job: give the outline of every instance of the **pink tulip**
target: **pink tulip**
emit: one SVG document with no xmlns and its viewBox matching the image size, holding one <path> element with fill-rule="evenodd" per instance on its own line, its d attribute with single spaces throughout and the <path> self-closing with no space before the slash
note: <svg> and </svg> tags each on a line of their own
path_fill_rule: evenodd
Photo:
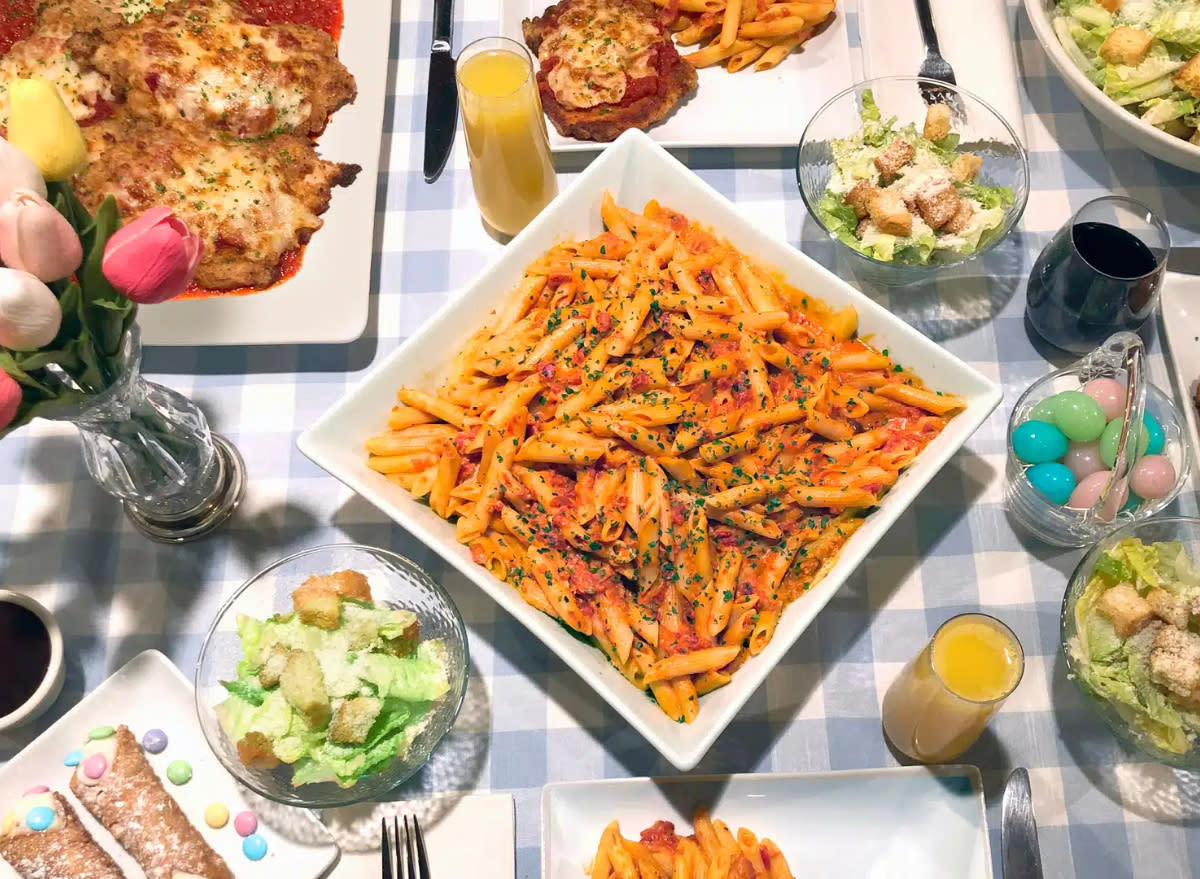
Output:
<svg viewBox="0 0 1200 879">
<path fill-rule="evenodd" d="M 116 232 L 107 242 L 102 262 L 102 273 L 114 287 L 139 304 L 154 304 L 174 298 L 184 292 L 191 282 L 202 254 L 202 240 L 166 207 L 154 207 Z"/>
<path fill-rule="evenodd" d="M 0 370 L 0 430 L 6 428 L 16 416 L 22 399 L 22 390 L 20 385 L 6 373 Z"/>
<path fill-rule="evenodd" d="M 71 225 L 62 214 L 37 193 L 22 189 L 14 189 L 6 201 L 0 204 L 0 259 L 8 267 L 28 272 L 46 283 L 67 277 L 79 267 L 83 257 L 81 241 Z"/>
</svg>

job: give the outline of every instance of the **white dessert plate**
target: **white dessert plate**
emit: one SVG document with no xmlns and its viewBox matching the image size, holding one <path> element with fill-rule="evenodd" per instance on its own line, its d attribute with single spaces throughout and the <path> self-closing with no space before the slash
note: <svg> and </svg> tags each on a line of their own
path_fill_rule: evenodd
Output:
<svg viewBox="0 0 1200 879">
<path fill-rule="evenodd" d="M 344 0 L 344 24 L 338 46 L 339 57 L 356 79 L 357 95 L 353 103 L 336 111 L 316 147 L 321 158 L 362 166 L 352 186 L 334 189 L 323 227 L 312 236 L 297 274 L 272 288 L 257 293 L 172 301 L 138 310 L 143 344 L 163 346 L 199 346 L 331 343 L 352 342 L 364 332 L 368 317 L 377 180 L 387 82 L 392 6 L 391 0 Z"/>
<path fill-rule="evenodd" d="M 1172 371 L 1177 395 L 1177 402 L 1184 414 L 1192 447 L 1193 461 L 1200 455 L 1200 431 L 1194 397 L 1200 375 L 1200 276 L 1167 271 L 1164 282 L 1160 304 L 1162 322 L 1169 351 L 1168 363 Z"/>
<path fill-rule="evenodd" d="M 829 97 L 849 87 L 853 81 L 845 6 L 840 4 L 830 23 L 773 69 L 761 72 L 748 68 L 730 75 L 722 65 L 700 69 L 698 90 L 662 122 L 648 130 L 651 139 L 666 147 L 701 147 L 734 146 L 747 147 L 796 146 L 810 117 Z M 539 16 L 555 0 L 499 0 L 500 35 L 524 44 L 521 28 L 522 19 Z M 561 136 L 548 121 L 551 149 L 555 152 L 598 151 L 606 145 Z M 677 46 L 682 56 L 700 47 Z"/>
<path fill-rule="evenodd" d="M 893 523 L 999 403 L 1003 394 L 997 385 L 796 249 L 763 233 L 722 196 L 643 133 L 633 129 L 623 134 L 536 218 L 467 289 L 457 295 L 300 436 L 297 444 L 304 454 L 374 504 L 443 557 L 539 637 L 680 770 L 693 768 L 777 663 Z M 676 723 L 610 665 L 600 651 L 576 639 L 567 629 L 529 605 L 509 586 L 472 561 L 469 551 L 455 539 L 455 527 L 366 465 L 365 440 L 383 432 L 400 384 L 433 391 L 468 337 L 507 299 L 526 268 L 557 241 L 568 236 L 589 237 L 601 233 L 600 203 L 607 189 L 619 203 L 639 209 L 652 198 L 710 227 L 744 252 L 779 270 L 793 285 L 837 308 L 852 304 L 859 312 L 859 331 L 938 391 L 960 394 L 969 404 L 931 443 L 846 544 L 840 559 L 825 579 L 784 612 L 772 642 L 733 676 L 732 683 L 702 698 L 698 718 L 691 724 Z"/>
<path fill-rule="evenodd" d="M 145 875 L 135 862 L 75 798 L 68 787 L 73 770 L 64 765 L 64 756 L 83 745 L 93 727 L 126 724 L 139 740 L 147 730 L 160 727 L 168 736 L 168 746 L 161 754 L 146 756 L 169 793 L 175 798 L 188 818 L 240 879 L 283 877 L 290 879 L 315 879 L 325 874 L 338 859 L 338 849 L 323 826 L 309 812 L 256 801 L 252 804 L 210 751 L 197 720 L 193 686 L 163 654 L 150 649 L 133 658 L 0 769 L 0 812 L 4 812 L 30 787 L 43 784 L 64 795 L 100 846 L 104 848 L 131 879 Z M 249 808 L 259 819 L 259 832 L 268 842 L 268 853 L 261 861 L 252 862 L 242 853 L 242 840 L 230 821 L 223 829 L 211 829 L 204 821 L 204 811 L 210 803 L 223 803 L 233 816 Z M 179 787 L 166 780 L 166 767 L 172 760 L 185 760 L 193 766 L 193 779 Z M 15 879 L 17 873 L 0 859 L 0 879 Z"/>
<path fill-rule="evenodd" d="M 579 879 L 594 856 L 603 830 L 612 820 L 619 820 L 623 836 L 634 839 L 657 820 L 673 821 L 679 834 L 691 834 L 694 811 L 700 806 L 735 830 L 742 827 L 779 845 L 793 875 L 807 879 L 867 879 L 990 879 L 992 872 L 982 783 L 979 771 L 973 766 L 943 766 L 800 774 L 740 775 L 707 778 L 631 779 L 546 785 L 542 803 L 542 879 Z"/>
</svg>

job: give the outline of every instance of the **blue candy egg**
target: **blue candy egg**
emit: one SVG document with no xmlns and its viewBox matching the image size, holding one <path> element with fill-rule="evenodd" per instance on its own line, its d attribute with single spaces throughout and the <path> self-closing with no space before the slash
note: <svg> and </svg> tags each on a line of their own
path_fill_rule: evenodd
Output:
<svg viewBox="0 0 1200 879">
<path fill-rule="evenodd" d="M 262 859 L 266 855 L 268 846 L 266 840 L 259 834 L 255 833 L 248 836 L 243 840 L 242 846 L 244 855 L 249 859 L 253 861 L 257 861 Z"/>
<path fill-rule="evenodd" d="M 1058 427 L 1043 421 L 1030 420 L 1021 424 L 1013 431 L 1011 440 L 1014 453 L 1024 463 L 1039 464 L 1060 460 L 1068 451 L 1068 438 Z"/>
<path fill-rule="evenodd" d="M 1165 432 L 1160 422 L 1149 412 L 1144 412 L 1143 422 L 1149 437 L 1149 443 L 1145 453 L 1154 455 L 1161 454 L 1165 444 Z"/>
<path fill-rule="evenodd" d="M 1076 478 L 1069 468 L 1060 463 L 1051 462 L 1037 464 L 1027 470 L 1026 475 L 1030 482 L 1037 491 L 1053 503 L 1060 506 L 1066 504 L 1075 488 L 1077 483 Z"/>
<path fill-rule="evenodd" d="M 49 828 L 53 824 L 55 817 L 55 813 L 52 808 L 45 806 L 37 806 L 29 810 L 26 816 L 26 824 L 31 830 L 38 831 L 43 831 Z"/>
<path fill-rule="evenodd" d="M 70 767 L 75 767 L 79 765 L 82 760 L 82 750 L 77 749 L 68 753 L 64 759 L 64 765 Z"/>
</svg>

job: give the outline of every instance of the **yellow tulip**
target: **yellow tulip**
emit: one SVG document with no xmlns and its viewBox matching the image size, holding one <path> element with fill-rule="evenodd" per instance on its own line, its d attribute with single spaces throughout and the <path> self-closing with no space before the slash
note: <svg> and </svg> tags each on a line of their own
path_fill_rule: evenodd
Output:
<svg viewBox="0 0 1200 879">
<path fill-rule="evenodd" d="M 87 148 L 82 132 L 52 83 L 40 78 L 14 79 L 9 86 L 8 140 L 33 160 L 47 181 L 63 181 L 82 171 L 87 164 Z"/>
</svg>

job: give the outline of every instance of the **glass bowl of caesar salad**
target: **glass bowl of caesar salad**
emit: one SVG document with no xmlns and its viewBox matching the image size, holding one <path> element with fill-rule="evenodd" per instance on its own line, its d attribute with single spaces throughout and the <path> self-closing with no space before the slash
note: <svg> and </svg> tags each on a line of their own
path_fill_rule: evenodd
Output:
<svg viewBox="0 0 1200 879">
<path fill-rule="evenodd" d="M 887 285 L 903 285 L 930 279 L 937 270 L 976 258 L 998 244 L 1021 218 L 1029 192 L 1028 156 L 1011 126 L 989 104 L 960 88 L 917 77 L 883 77 L 859 83 L 833 97 L 812 117 L 801 138 L 797 162 L 797 182 L 809 213 L 840 250 L 849 254 L 854 270 L 870 280 Z"/>
<path fill-rule="evenodd" d="M 1154 760 L 1179 768 L 1200 770 L 1200 633 L 1200 518 L 1166 517 L 1132 524 L 1105 537 L 1086 554 L 1071 577 L 1063 603 L 1060 623 L 1062 643 L 1070 675 L 1118 738 Z"/>
<path fill-rule="evenodd" d="M 280 560 L 242 584 L 220 610 L 203 643 L 195 674 L 196 706 L 205 738 L 220 762 L 241 783 L 273 801 L 312 808 L 329 808 L 382 797 L 417 772 L 453 725 L 465 696 L 469 660 L 465 626 L 450 596 L 409 559 L 377 548 L 345 544 L 316 547 Z"/>
</svg>

